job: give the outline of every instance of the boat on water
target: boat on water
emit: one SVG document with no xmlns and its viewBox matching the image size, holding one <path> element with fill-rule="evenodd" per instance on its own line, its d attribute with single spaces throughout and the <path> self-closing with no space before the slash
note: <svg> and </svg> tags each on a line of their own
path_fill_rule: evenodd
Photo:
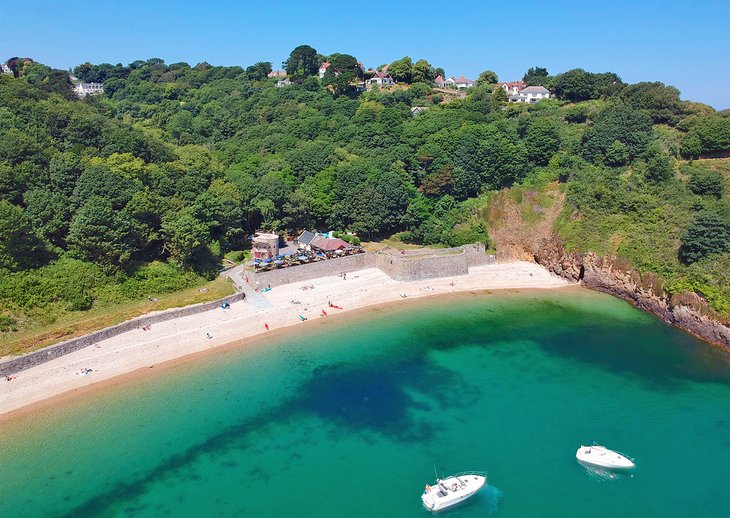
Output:
<svg viewBox="0 0 730 518">
<path fill-rule="evenodd" d="M 581 445 L 576 454 L 576 458 L 580 463 L 588 465 L 617 470 L 625 470 L 634 468 L 635 466 L 633 459 L 621 453 L 609 449 L 603 446 L 595 444 L 588 446 Z"/>
<path fill-rule="evenodd" d="M 438 511 L 453 506 L 462 502 L 474 495 L 486 484 L 487 478 L 486 473 L 480 472 L 463 472 L 441 479 L 437 478 L 436 482 L 432 485 L 426 485 L 421 497 L 424 507 L 430 511 Z"/>
</svg>

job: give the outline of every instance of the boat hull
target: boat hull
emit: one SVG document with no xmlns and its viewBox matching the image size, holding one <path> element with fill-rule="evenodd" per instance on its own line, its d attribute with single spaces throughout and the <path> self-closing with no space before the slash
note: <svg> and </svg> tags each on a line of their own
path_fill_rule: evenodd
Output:
<svg viewBox="0 0 730 518">
<path fill-rule="evenodd" d="M 434 486 L 427 486 L 421 497 L 424 508 L 433 512 L 438 511 L 458 505 L 474 495 L 485 485 L 487 480 L 485 476 L 468 472 L 467 474 L 454 475 L 446 478 L 437 480 Z"/>
<path fill-rule="evenodd" d="M 635 464 L 627 457 L 619 453 L 601 446 L 581 446 L 576 453 L 576 458 L 582 465 L 593 466 L 613 470 L 629 470 L 635 468 Z"/>
</svg>

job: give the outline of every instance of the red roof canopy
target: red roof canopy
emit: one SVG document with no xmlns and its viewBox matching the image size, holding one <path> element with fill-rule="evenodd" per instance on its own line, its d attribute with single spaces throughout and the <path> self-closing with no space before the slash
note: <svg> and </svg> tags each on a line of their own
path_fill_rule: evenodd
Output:
<svg viewBox="0 0 730 518">
<path fill-rule="evenodd" d="M 326 251 L 333 251 L 350 247 L 351 245 L 343 240 L 338 238 L 332 238 L 318 237 L 311 242 L 311 246 Z"/>
</svg>

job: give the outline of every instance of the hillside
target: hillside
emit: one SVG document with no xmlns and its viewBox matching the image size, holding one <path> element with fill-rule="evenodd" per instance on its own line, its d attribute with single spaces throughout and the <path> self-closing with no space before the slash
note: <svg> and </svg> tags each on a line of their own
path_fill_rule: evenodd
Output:
<svg viewBox="0 0 730 518">
<path fill-rule="evenodd" d="M 18 77 L 0 76 L 0 332 L 3 338 L 80 312 L 196 286 L 213 277 L 222 256 L 241 258 L 250 234 L 261 228 L 289 234 L 312 227 L 355 231 L 366 239 L 391 236 L 405 243 L 452 246 L 483 240 L 503 257 L 526 256 L 536 241 L 552 233 L 569 249 L 621 257 L 638 270 L 660 274 L 670 292 L 692 291 L 704 296 L 719 319 L 730 316 L 730 169 L 727 159 L 700 159 L 730 152 L 730 116 L 700 104 L 680 100 L 678 90 L 660 83 L 625 84 L 614 74 L 592 74 L 579 69 L 540 79 L 559 97 L 530 105 L 506 104 L 503 90 L 487 81 L 468 90 L 467 97 L 446 102 L 428 83 L 434 69 L 399 63 L 409 87 L 358 92 L 346 81 L 351 56 L 333 55 L 343 73 L 318 79 L 315 69 L 296 68 L 290 85 L 278 88 L 262 62 L 247 68 L 163 63 L 159 58 L 123 66 L 81 64 L 74 73 L 84 80 L 104 82 L 104 95 L 75 99 L 56 71 L 30 61 L 18 69 Z M 415 117 L 410 112 L 415 105 L 427 108 Z"/>
</svg>

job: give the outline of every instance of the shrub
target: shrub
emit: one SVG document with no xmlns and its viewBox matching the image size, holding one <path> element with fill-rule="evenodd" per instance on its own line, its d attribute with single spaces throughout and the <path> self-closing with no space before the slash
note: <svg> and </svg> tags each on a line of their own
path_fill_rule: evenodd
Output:
<svg viewBox="0 0 730 518">
<path fill-rule="evenodd" d="M 683 262 L 690 264 L 700 260 L 712 254 L 724 252 L 730 248 L 730 229 L 716 214 L 705 212 L 698 216 L 694 223 L 688 228 L 682 237 L 682 244 L 680 250 L 680 257 Z"/>
<path fill-rule="evenodd" d="M 723 184 L 723 179 L 720 173 L 710 170 L 698 167 L 686 166 L 684 171 L 690 173 L 691 177 L 689 183 L 689 187 L 692 192 L 699 195 L 704 195 L 713 196 L 719 199 L 723 196 L 724 185 Z"/>
</svg>

